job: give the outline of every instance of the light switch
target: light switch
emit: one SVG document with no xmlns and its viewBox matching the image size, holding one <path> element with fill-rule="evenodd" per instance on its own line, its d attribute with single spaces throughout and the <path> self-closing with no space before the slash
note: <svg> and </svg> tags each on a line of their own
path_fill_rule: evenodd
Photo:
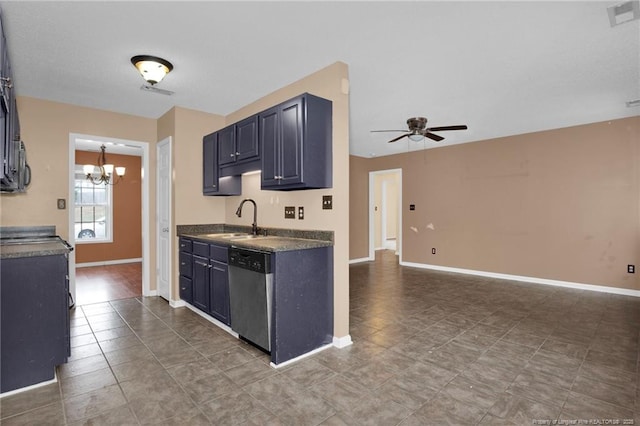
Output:
<svg viewBox="0 0 640 426">
<path fill-rule="evenodd" d="M 322 198 L 322 208 L 324 209 L 328 209 L 328 210 L 332 209 L 332 195 L 324 195 Z"/>
<path fill-rule="evenodd" d="M 66 209 L 66 200 L 64 199 L 57 199 L 57 208 L 62 210 Z"/>
<path fill-rule="evenodd" d="M 299 208 L 298 206 L 298 218 L 299 220 L 303 220 L 304 218 L 304 207 L 300 206 Z"/>
</svg>

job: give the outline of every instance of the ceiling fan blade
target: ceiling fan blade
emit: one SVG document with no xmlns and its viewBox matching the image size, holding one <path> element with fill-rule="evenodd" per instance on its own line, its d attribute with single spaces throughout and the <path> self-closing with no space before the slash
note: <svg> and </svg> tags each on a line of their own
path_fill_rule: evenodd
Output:
<svg viewBox="0 0 640 426">
<path fill-rule="evenodd" d="M 401 129 L 403 130 L 372 130 L 369 132 L 406 132 L 406 129 Z"/>
<path fill-rule="evenodd" d="M 412 134 L 413 133 L 406 133 L 387 142 L 390 143 L 395 142 L 399 140 Z"/>
<path fill-rule="evenodd" d="M 434 127 L 426 129 L 428 131 L 439 131 L 458 130 L 467 130 L 468 127 L 465 125 L 454 125 L 450 126 Z"/>
<path fill-rule="evenodd" d="M 438 142 L 444 139 L 444 137 L 428 132 L 427 132 L 423 135 L 426 137 Z"/>
</svg>

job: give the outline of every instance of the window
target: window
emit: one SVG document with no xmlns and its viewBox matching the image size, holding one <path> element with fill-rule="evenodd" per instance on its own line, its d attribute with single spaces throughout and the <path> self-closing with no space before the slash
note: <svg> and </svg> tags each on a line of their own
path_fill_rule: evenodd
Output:
<svg viewBox="0 0 640 426">
<path fill-rule="evenodd" d="M 112 242 L 112 187 L 103 183 L 96 185 L 87 180 L 82 171 L 82 166 L 76 166 L 76 175 L 74 189 L 75 204 L 74 221 L 74 233 L 76 243 L 91 242 Z"/>
</svg>

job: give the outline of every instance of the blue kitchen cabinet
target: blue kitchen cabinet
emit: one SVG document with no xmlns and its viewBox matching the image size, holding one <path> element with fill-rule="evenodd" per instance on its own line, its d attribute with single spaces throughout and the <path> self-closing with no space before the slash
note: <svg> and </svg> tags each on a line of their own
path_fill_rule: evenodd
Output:
<svg viewBox="0 0 640 426">
<path fill-rule="evenodd" d="M 179 283 L 180 289 L 179 293 L 181 299 L 190 304 L 193 303 L 192 273 L 193 269 L 192 248 L 192 241 L 185 238 L 179 238 Z"/>
<path fill-rule="evenodd" d="M 230 309 L 228 275 L 228 264 L 215 260 L 211 260 L 210 285 L 210 309 L 209 313 L 215 318 L 225 324 L 230 325 L 230 317 L 229 313 Z"/>
<path fill-rule="evenodd" d="M 254 115 L 223 129 L 218 132 L 219 152 L 219 157 L 218 162 L 219 166 L 231 165 L 235 163 L 242 163 L 257 160 L 260 154 L 258 139 L 258 117 Z"/>
<path fill-rule="evenodd" d="M 68 278 L 68 256 L 64 255 L 45 255 L 29 257 L 3 258 L 0 263 L 0 392 L 7 392 L 54 379 L 56 366 L 67 362 L 71 350 L 70 345 L 69 285 Z"/>
<path fill-rule="evenodd" d="M 229 176 L 220 178 L 218 161 L 219 149 L 219 142 L 220 132 L 215 132 L 203 137 L 203 195 L 241 195 L 241 175 Z"/>
<path fill-rule="evenodd" d="M 261 189 L 266 190 L 294 190 L 332 187 L 332 102 L 306 93 L 267 110 L 259 114 L 258 139 L 262 148 L 261 163 Z"/>
<path fill-rule="evenodd" d="M 230 325 L 229 294 L 227 254 L 228 247 L 180 237 L 181 250 L 180 255 L 180 298 L 226 325 Z M 191 263 L 187 265 L 188 259 L 187 254 L 191 257 Z M 191 253 L 184 253 L 183 249 L 190 249 Z"/>
<path fill-rule="evenodd" d="M 209 280 L 209 259 L 201 256 L 193 255 L 193 266 L 192 291 L 193 305 L 204 312 L 209 312 L 210 299 L 209 292 L 210 285 Z"/>
</svg>

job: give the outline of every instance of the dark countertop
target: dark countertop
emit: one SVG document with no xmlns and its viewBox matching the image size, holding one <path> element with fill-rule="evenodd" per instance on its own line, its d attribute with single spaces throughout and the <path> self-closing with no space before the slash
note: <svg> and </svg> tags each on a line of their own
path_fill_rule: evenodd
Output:
<svg viewBox="0 0 640 426">
<path fill-rule="evenodd" d="M 218 225 L 181 225 L 177 227 L 178 235 L 211 243 L 272 252 L 300 250 L 333 246 L 333 231 L 298 230 L 271 228 L 260 228 L 260 235 L 256 238 L 243 238 L 240 234 L 249 235 L 251 231 L 250 227 L 216 224 Z M 262 235 L 266 232 L 266 236 Z"/>
<path fill-rule="evenodd" d="M 34 243 L 10 244 L 0 244 L 0 258 L 3 259 L 14 258 L 33 257 L 40 256 L 59 255 L 69 253 L 70 249 L 61 242 L 32 242 Z"/>
</svg>

